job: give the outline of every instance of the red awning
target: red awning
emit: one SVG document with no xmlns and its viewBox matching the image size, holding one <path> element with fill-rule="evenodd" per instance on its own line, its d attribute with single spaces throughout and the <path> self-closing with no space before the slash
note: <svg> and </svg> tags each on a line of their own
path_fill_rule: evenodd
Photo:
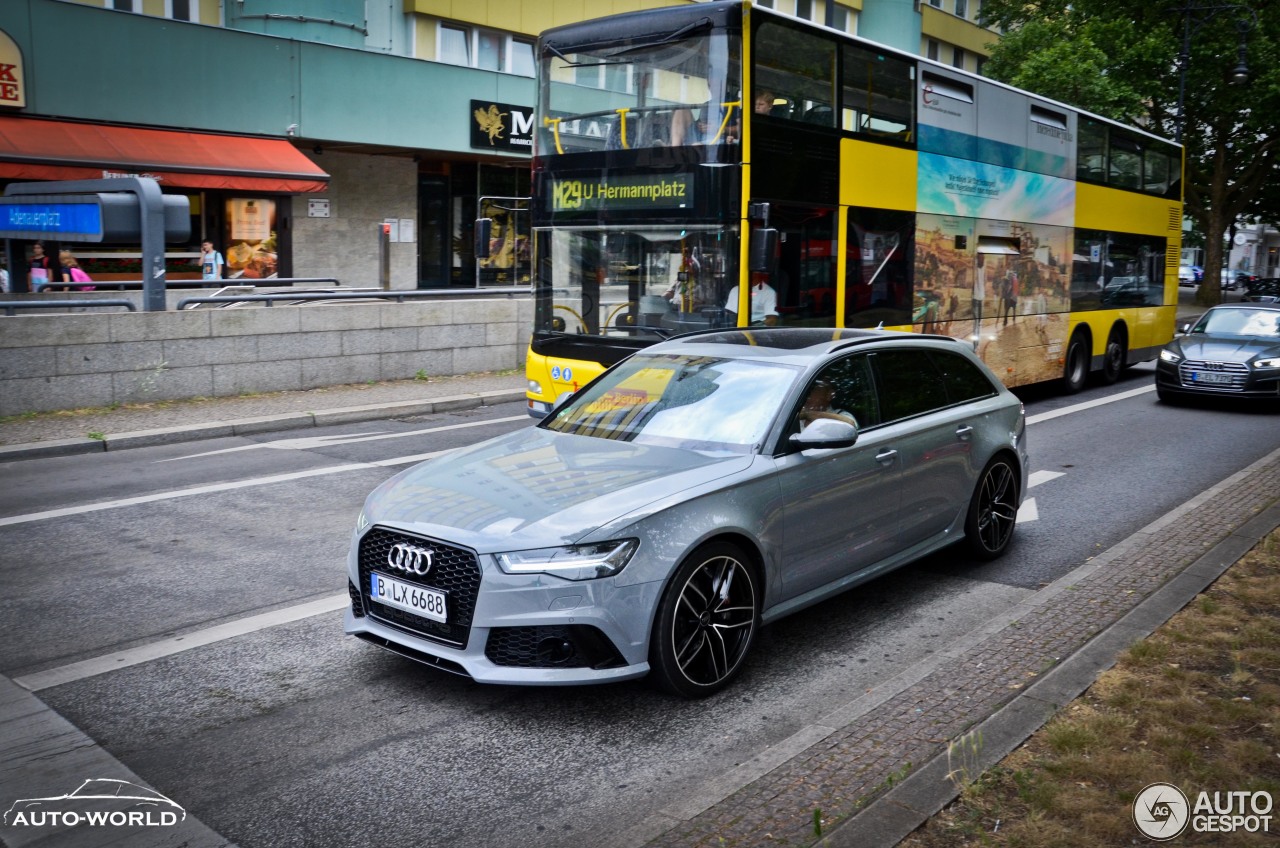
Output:
<svg viewBox="0 0 1280 848">
<path fill-rule="evenodd" d="M 37 180 L 69 180 L 100 179 L 123 176 L 148 176 L 167 187 L 281 193 L 321 192 L 327 190 L 328 175 L 285 140 L 113 126 L 0 116 L 0 179 Z"/>
</svg>

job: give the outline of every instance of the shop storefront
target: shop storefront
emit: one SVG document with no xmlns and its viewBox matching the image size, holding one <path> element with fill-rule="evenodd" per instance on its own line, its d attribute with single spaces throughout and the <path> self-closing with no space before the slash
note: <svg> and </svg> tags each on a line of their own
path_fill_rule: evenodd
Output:
<svg viewBox="0 0 1280 848">
<path fill-rule="evenodd" d="M 250 280 L 292 276 L 293 263 L 290 222 L 294 196 L 327 190 L 329 175 L 285 140 L 51 120 L 0 115 L 0 184 L 50 180 L 77 180 L 140 176 L 155 178 L 165 193 L 188 196 L 193 217 L 190 244 L 167 246 L 168 270 L 175 279 L 198 277 L 197 261 L 200 241 L 210 239 L 227 259 L 226 277 Z M 136 245 L 94 245 L 80 248 L 77 257 L 95 279 L 138 279 L 140 272 Z"/>
</svg>

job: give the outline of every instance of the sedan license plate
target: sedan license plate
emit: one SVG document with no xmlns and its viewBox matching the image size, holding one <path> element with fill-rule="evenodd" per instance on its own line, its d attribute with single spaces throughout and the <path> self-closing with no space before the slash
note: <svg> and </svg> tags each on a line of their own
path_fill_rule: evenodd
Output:
<svg viewBox="0 0 1280 848">
<path fill-rule="evenodd" d="M 374 572 L 370 574 L 370 593 L 373 601 L 438 622 L 447 623 L 446 594 L 436 590 L 409 584 L 381 574 Z"/>
<path fill-rule="evenodd" d="M 1233 374 L 1221 373 L 1193 371 L 1191 377 L 1193 382 L 1211 384 L 1231 384 L 1233 381 Z"/>
</svg>

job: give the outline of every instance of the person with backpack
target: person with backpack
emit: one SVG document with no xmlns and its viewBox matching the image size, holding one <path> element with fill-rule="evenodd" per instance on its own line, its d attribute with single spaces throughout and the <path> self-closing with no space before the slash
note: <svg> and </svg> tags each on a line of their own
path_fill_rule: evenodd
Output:
<svg viewBox="0 0 1280 848">
<path fill-rule="evenodd" d="M 78 262 L 70 251 L 62 250 L 58 255 L 60 266 L 60 278 L 65 285 L 63 290 L 92 291 L 95 287 L 92 283 L 92 278 L 79 266 Z"/>
</svg>

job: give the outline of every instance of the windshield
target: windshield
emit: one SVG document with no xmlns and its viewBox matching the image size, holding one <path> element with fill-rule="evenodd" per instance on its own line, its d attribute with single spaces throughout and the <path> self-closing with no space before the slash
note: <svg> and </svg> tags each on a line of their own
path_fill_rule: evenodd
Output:
<svg viewBox="0 0 1280 848">
<path fill-rule="evenodd" d="M 534 327 L 541 332 L 614 336 L 646 336 L 654 340 L 683 332 L 736 325 L 737 300 L 728 304 L 737 264 L 737 230 L 721 227 L 637 227 L 541 229 L 535 230 L 539 293 Z"/>
<path fill-rule="evenodd" d="M 703 31 L 655 44 L 636 45 L 631 39 L 563 55 L 549 48 L 540 56 L 543 94 L 539 108 L 537 156 L 597 150 L 736 143 L 741 121 L 738 62 L 729 56 L 731 40 L 725 33 Z"/>
<path fill-rule="evenodd" d="M 762 442 L 776 413 L 800 370 L 792 366 L 753 361 L 682 355 L 641 355 L 629 357 L 583 392 L 541 426 L 557 432 L 710 452 L 749 453 Z"/>
<path fill-rule="evenodd" d="M 1212 309 L 1201 318 L 1192 332 L 1218 335 L 1243 336 L 1280 337 L 1280 310 L 1230 308 L 1232 309 Z"/>
</svg>

